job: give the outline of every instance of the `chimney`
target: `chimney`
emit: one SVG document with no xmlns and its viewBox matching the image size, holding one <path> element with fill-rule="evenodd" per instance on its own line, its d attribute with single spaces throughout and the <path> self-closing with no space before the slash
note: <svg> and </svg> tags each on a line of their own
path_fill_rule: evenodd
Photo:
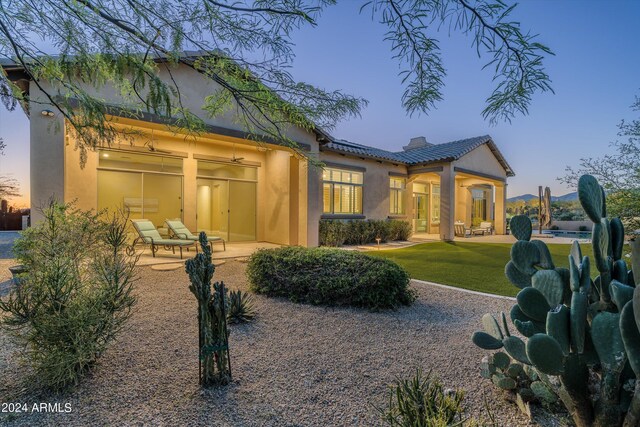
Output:
<svg viewBox="0 0 640 427">
<path fill-rule="evenodd" d="M 406 151 L 414 149 L 432 146 L 433 144 L 428 143 L 425 137 L 423 136 L 418 136 L 420 137 L 415 137 L 410 139 L 410 143 L 406 146 L 403 146 L 403 150 Z"/>
</svg>

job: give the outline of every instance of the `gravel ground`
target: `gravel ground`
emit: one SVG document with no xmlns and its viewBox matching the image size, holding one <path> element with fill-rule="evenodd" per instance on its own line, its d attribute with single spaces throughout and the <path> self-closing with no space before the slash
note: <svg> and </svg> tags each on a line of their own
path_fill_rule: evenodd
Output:
<svg viewBox="0 0 640 427">
<path fill-rule="evenodd" d="M 187 287 L 187 277 L 183 270 L 161 272 L 142 266 L 137 287 L 139 303 L 128 327 L 102 358 L 93 373 L 68 395 L 38 397 L 19 394 L 20 381 L 28 371 L 26 367 L 17 367 L 16 349 L 0 331 L 0 402 L 27 402 L 29 406 L 40 401 L 71 403 L 73 413 L 0 415 L 1 425 L 137 425 L 286 426 L 368 426 L 381 424 L 373 405 L 384 405 L 388 386 L 396 376 L 409 376 L 419 367 L 440 377 L 447 386 L 467 390 L 466 404 L 471 414 L 483 415 L 486 403 L 499 425 L 510 426 L 530 425 L 514 406 L 505 403 L 499 391 L 479 376 L 478 365 L 484 352 L 470 344 L 470 336 L 479 326 L 481 314 L 510 309 L 510 301 L 417 284 L 419 298 L 413 306 L 396 311 L 375 313 L 356 309 L 332 309 L 294 304 L 287 301 L 256 296 L 255 303 L 258 315 L 253 324 L 233 325 L 230 340 L 234 382 L 223 389 L 201 392 L 198 385 L 196 304 Z M 215 279 L 224 281 L 231 288 L 246 289 L 245 264 L 233 260 L 217 268 Z M 556 424 L 545 417 L 543 425 Z"/>
</svg>

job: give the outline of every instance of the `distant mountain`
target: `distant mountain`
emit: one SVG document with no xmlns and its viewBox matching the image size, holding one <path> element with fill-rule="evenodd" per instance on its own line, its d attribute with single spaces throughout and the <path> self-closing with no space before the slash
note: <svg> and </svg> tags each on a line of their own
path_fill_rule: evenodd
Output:
<svg viewBox="0 0 640 427">
<path fill-rule="evenodd" d="M 513 197 L 507 199 L 507 202 L 514 202 L 520 200 L 522 200 L 526 202 L 531 200 L 534 199 L 538 199 L 538 197 L 537 195 L 529 194 L 524 194 L 526 195 L 522 195 Z"/>
<path fill-rule="evenodd" d="M 574 201 L 578 199 L 577 191 L 560 196 L 553 196 L 552 194 L 551 201 Z M 507 199 L 507 202 L 513 202 L 518 200 L 522 200 L 527 202 L 533 199 L 538 199 L 538 195 L 528 194 L 512 197 Z"/>
</svg>

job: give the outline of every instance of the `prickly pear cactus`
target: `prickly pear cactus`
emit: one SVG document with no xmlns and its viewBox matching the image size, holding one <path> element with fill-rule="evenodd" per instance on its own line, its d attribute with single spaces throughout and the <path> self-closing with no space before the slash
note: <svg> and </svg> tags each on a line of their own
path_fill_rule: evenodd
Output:
<svg viewBox="0 0 640 427">
<path fill-rule="evenodd" d="M 498 351 L 481 359 L 480 372 L 482 377 L 492 381 L 495 386 L 505 392 L 508 400 L 515 401 L 521 411 L 531 417 L 530 403 L 554 404 L 559 400 L 552 384 L 548 382 L 548 378 L 539 374 L 536 369 L 530 367 L 531 363 L 526 353 L 525 343 L 519 338 L 511 335 L 505 315 L 501 313 L 502 327 L 495 317 L 490 314 L 485 314 L 482 319 L 484 330 L 475 333 L 472 339 L 479 347 L 490 350 L 503 349 L 507 352 Z"/>
<path fill-rule="evenodd" d="M 518 240 L 512 247 L 510 260 L 505 266 L 505 275 L 512 284 L 521 289 L 509 314 L 512 323 L 523 338 L 511 335 L 505 318 L 502 328 L 492 315 L 485 315 L 482 320 L 484 331 L 475 332 L 471 340 L 479 347 L 489 350 L 503 350 L 482 361 L 481 370 L 483 376 L 491 379 L 496 386 L 505 389 L 516 389 L 511 377 L 505 370 L 504 356 L 521 365 L 531 382 L 524 394 L 530 396 L 529 391 L 544 403 L 559 397 L 578 427 L 597 426 L 640 426 L 640 288 L 635 287 L 640 284 L 640 240 L 631 240 L 631 271 L 624 258 L 625 232 L 621 221 L 617 218 L 607 219 L 605 192 L 594 177 L 586 175 L 579 179 L 578 192 L 580 202 L 593 224 L 592 247 L 593 259 L 584 255 L 578 241 L 574 242 L 568 256 L 568 268 L 556 267 L 545 242 L 531 239 L 531 222 L 527 216 L 517 216 L 511 219 L 511 229 Z M 520 395 L 518 405 L 526 400 Z"/>
</svg>

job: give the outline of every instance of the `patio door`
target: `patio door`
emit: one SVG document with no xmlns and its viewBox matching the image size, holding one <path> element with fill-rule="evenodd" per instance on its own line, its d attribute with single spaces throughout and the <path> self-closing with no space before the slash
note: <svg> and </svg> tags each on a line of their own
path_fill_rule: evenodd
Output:
<svg viewBox="0 0 640 427">
<path fill-rule="evenodd" d="M 257 206 L 256 197 L 256 182 L 251 182 L 217 179 L 197 178 L 197 198 L 196 202 L 197 220 L 197 231 L 204 231 L 211 235 L 220 237 L 230 242 L 249 241 L 256 241 L 256 210 Z"/>
<path fill-rule="evenodd" d="M 414 207 L 414 228 L 415 232 L 428 232 L 428 195 L 420 193 L 414 193 L 413 199 Z"/>
</svg>

